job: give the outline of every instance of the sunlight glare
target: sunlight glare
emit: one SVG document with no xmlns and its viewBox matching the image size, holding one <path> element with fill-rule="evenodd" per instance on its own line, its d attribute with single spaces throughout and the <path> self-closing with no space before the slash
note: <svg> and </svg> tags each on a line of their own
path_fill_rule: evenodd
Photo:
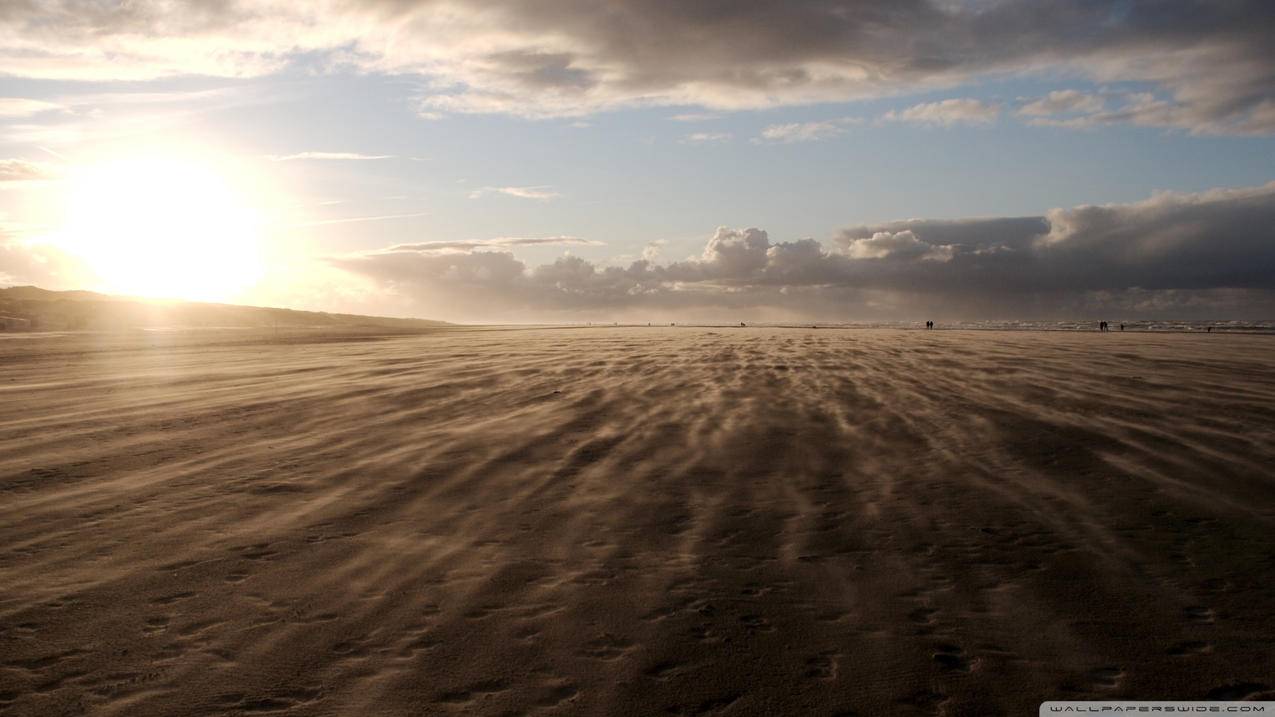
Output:
<svg viewBox="0 0 1275 717">
<path fill-rule="evenodd" d="M 232 300 L 257 283 L 264 274 L 261 240 L 262 224 L 259 214 L 227 177 L 207 162 L 169 157 L 140 156 L 94 164 L 72 175 L 66 197 L 66 221 L 59 243 L 67 250 L 83 258 L 97 276 L 99 290 L 137 296 L 216 301 Z"/>
</svg>

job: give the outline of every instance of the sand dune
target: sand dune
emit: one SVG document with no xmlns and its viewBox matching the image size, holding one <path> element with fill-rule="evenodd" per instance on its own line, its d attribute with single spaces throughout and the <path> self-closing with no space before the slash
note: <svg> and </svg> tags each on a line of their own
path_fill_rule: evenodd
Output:
<svg viewBox="0 0 1275 717">
<path fill-rule="evenodd" d="M 1275 345 L 1269 337 L 858 330 L 610 328 L 542 330 L 446 330 L 406 338 L 302 334 L 288 341 L 223 332 L 4 338 L 0 348 L 0 715 L 412 714 L 1032 715 L 1041 699 L 1070 697 L 1239 698 L 1275 690 Z"/>
<path fill-rule="evenodd" d="M 308 311 L 240 305 L 124 297 L 85 291 L 51 291 L 32 286 L 0 287 L 0 331 L 116 331 L 152 327 L 183 328 L 242 328 L 319 327 L 335 330 L 357 331 L 372 328 L 387 331 L 405 332 L 447 326 L 447 322 Z"/>
</svg>

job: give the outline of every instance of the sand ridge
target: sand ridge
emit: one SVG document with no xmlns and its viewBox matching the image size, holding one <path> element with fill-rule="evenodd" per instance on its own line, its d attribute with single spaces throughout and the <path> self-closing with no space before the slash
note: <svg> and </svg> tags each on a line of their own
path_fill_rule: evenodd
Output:
<svg viewBox="0 0 1275 717">
<path fill-rule="evenodd" d="M 417 336 L 301 335 L 282 342 L 268 334 L 76 335 L 0 342 L 0 714 L 970 714 L 1029 714 L 1042 699 L 1082 696 L 1189 698 L 1270 694 L 1275 673 L 1275 620 L 1269 601 L 1275 560 L 1275 356 L 1269 337 L 1001 332 L 623 327 L 502 331 L 441 330 Z"/>
</svg>

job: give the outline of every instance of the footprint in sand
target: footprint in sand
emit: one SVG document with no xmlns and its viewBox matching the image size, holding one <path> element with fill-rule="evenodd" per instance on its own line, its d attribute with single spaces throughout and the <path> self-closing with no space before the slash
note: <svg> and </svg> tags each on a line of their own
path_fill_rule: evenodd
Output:
<svg viewBox="0 0 1275 717">
<path fill-rule="evenodd" d="M 87 650 L 73 649 L 36 658 L 11 660 L 0 663 L 0 667 L 13 668 L 29 672 L 42 672 L 65 661 L 89 654 Z"/>
<path fill-rule="evenodd" d="M 227 693 L 219 696 L 213 701 L 218 707 L 250 713 L 259 713 L 282 712 L 322 700 L 322 691 L 316 687 L 277 692 L 267 696 L 249 696 L 242 693 Z"/>
<path fill-rule="evenodd" d="M 841 655 L 835 651 L 825 651 L 806 659 L 806 668 L 804 674 L 805 678 L 823 681 L 834 681 L 838 674 L 838 662 Z"/>
<path fill-rule="evenodd" d="M 1215 688 L 1209 691 L 1205 698 L 1209 700 L 1225 700 L 1230 701 L 1255 700 L 1275 700 L 1275 693 L 1269 685 L 1252 682 L 1238 682 Z"/>
<path fill-rule="evenodd" d="M 631 641 L 609 634 L 601 635 L 587 643 L 581 654 L 605 661 L 614 661 L 623 657 L 634 649 L 634 645 Z"/>
<path fill-rule="evenodd" d="M 731 694 L 720 698 L 703 701 L 693 706 L 677 705 L 669 707 L 666 711 L 675 715 L 685 715 L 698 717 L 712 715 L 722 714 L 732 707 L 743 695 Z"/>
<path fill-rule="evenodd" d="M 922 605 L 914 609 L 908 613 L 908 619 L 912 622 L 918 624 L 932 624 L 935 622 L 934 617 L 939 611 L 937 609 Z"/>
<path fill-rule="evenodd" d="M 1213 624 L 1216 619 L 1216 613 L 1210 608 L 1198 606 L 1185 608 L 1184 612 L 1188 620 L 1200 624 Z"/>
<path fill-rule="evenodd" d="M 340 641 L 333 645 L 331 649 L 336 656 L 338 660 L 347 659 L 356 659 L 365 657 L 371 652 L 365 641 L 356 639 Z"/>
<path fill-rule="evenodd" d="M 652 679 L 662 682 L 666 682 L 670 680 L 687 674 L 697 669 L 697 665 L 689 663 L 677 661 L 664 661 L 655 664 L 643 671 L 644 675 Z"/>
<path fill-rule="evenodd" d="M 553 709 L 573 700 L 580 694 L 580 690 L 572 683 L 562 683 L 548 686 L 543 693 L 533 703 L 538 707 L 544 709 Z"/>
<path fill-rule="evenodd" d="M 508 684 L 501 680 L 488 680 L 474 683 L 463 689 L 443 692 L 438 695 L 434 701 L 442 705 L 464 706 L 478 699 L 503 692 L 508 689 Z"/>
<path fill-rule="evenodd" d="M 749 633 L 766 632 L 773 632 L 776 630 L 767 619 L 761 616 L 749 614 L 740 617 L 739 619 Z"/>
<path fill-rule="evenodd" d="M 242 557 L 251 560 L 269 560 L 277 556 L 278 552 L 270 549 L 270 543 L 266 542 L 242 546 L 231 549 L 235 552 L 238 552 Z"/>
<path fill-rule="evenodd" d="M 1187 656 L 1205 654 L 1212 652 L 1212 644 L 1202 641 L 1185 641 L 1178 643 L 1167 650 L 1167 654 L 1174 656 Z"/>
<path fill-rule="evenodd" d="M 690 628 L 690 636 L 699 642 L 711 644 L 723 642 L 723 637 L 708 623 L 701 623 Z"/>
<path fill-rule="evenodd" d="M 935 647 L 936 652 L 932 655 L 932 659 L 945 671 L 956 672 L 969 672 L 971 668 L 962 648 L 956 645 L 948 644 L 940 644 Z"/>
<path fill-rule="evenodd" d="M 910 706 L 927 713 L 936 715 L 942 713 L 943 707 L 948 700 L 947 695 L 924 689 L 913 693 L 905 698 L 899 700 L 899 704 Z"/>
<path fill-rule="evenodd" d="M 1091 685 L 1098 690 L 1111 690 L 1118 687 L 1125 674 L 1119 667 L 1107 666 L 1092 670 L 1087 674 Z"/>
</svg>

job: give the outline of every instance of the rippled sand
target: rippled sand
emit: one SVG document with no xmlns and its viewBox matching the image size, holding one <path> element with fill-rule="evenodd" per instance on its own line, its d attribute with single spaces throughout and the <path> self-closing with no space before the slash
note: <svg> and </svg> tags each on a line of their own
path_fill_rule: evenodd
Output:
<svg viewBox="0 0 1275 717">
<path fill-rule="evenodd" d="M 859 330 L 609 328 L 562 330 L 448 330 L 402 337 L 214 334 L 0 339 L 0 715 L 367 714 L 1031 714 L 1046 697 L 1271 697 L 1275 659 L 1275 341 L 1269 337 Z"/>
</svg>

